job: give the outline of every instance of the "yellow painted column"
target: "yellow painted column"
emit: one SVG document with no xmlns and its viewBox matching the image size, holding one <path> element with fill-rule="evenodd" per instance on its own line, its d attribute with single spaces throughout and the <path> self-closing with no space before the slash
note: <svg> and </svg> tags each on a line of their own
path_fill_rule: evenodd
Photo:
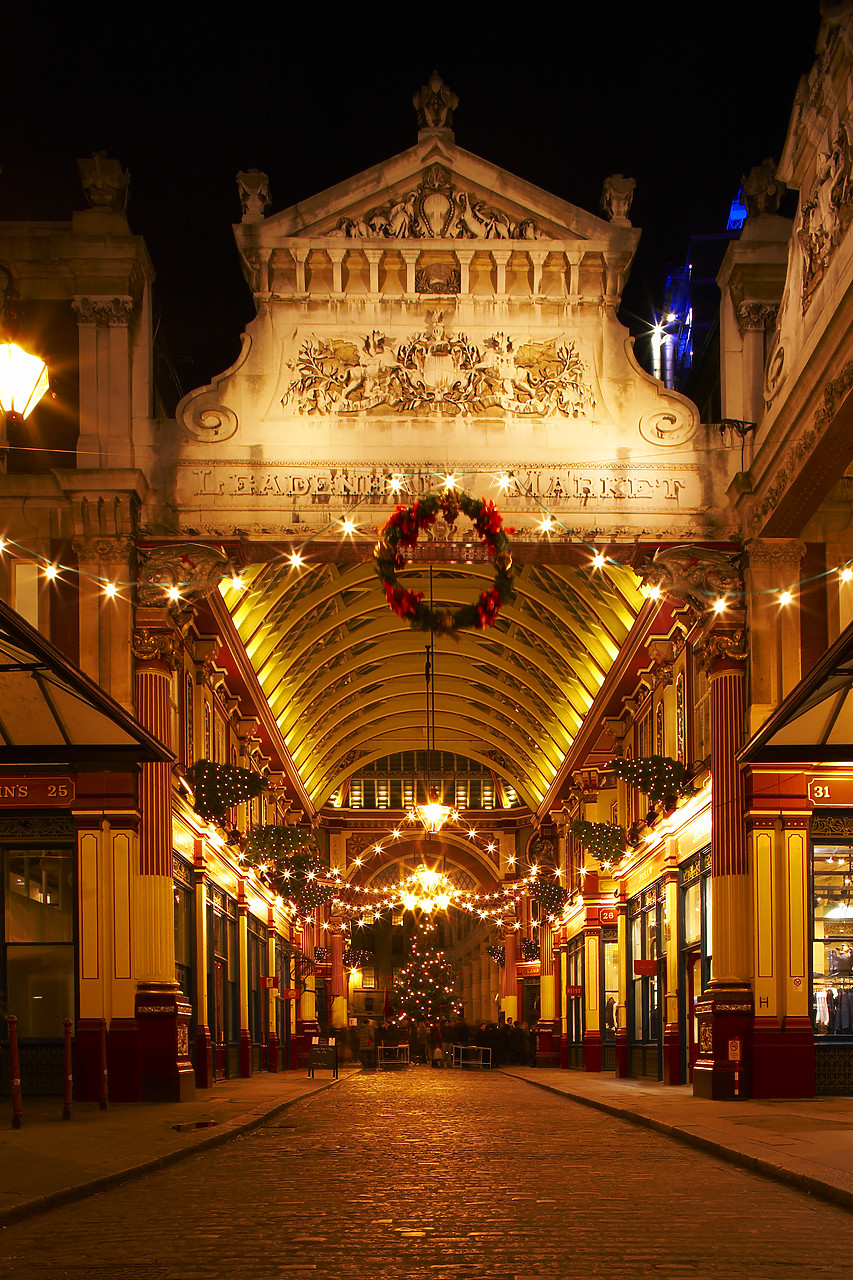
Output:
<svg viewBox="0 0 853 1280">
<path fill-rule="evenodd" d="M 245 895 L 245 880 L 241 878 L 239 887 L 238 910 L 238 960 L 239 974 L 238 981 L 240 1026 L 239 1055 L 239 1074 L 246 1079 L 252 1075 L 252 1043 L 249 1022 L 249 983 L 248 960 L 248 905 Z"/>
<path fill-rule="evenodd" d="M 630 1074 L 630 1066 L 627 1020 L 628 977 L 630 958 L 628 927 L 625 901 L 619 903 L 617 926 L 618 952 L 618 1001 L 616 1013 L 616 1025 L 615 1074 L 617 1078 L 628 1078 Z"/>
<path fill-rule="evenodd" d="M 198 838 L 194 842 L 195 935 L 195 989 L 194 993 L 196 1022 L 196 1054 L 195 1069 L 197 1087 L 208 1088 L 214 1084 L 213 1063 L 213 1043 L 209 1020 L 208 981 L 209 954 L 208 949 L 208 892 L 209 878 L 204 853 L 204 842 Z"/>
<path fill-rule="evenodd" d="M 600 925 L 591 926 L 584 929 L 585 967 L 584 1004 L 584 1071 L 600 1072 L 602 1063 L 600 987 L 601 964 L 600 954 Z"/>
</svg>

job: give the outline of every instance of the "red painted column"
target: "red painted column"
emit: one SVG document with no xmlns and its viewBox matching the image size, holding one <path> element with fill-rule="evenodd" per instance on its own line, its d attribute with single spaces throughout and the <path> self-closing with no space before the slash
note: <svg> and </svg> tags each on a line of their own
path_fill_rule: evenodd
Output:
<svg viewBox="0 0 853 1280">
<path fill-rule="evenodd" d="M 145 1100 L 184 1100 L 194 1096 L 195 1082 L 188 1041 L 191 1007 L 175 981 L 171 766 L 167 763 L 144 763 L 140 769 L 140 863 L 136 886 L 136 925 L 135 950 L 137 985 L 135 1009 L 139 1030 L 141 1099 Z M 133 646 L 136 659 L 136 704 L 139 721 L 165 745 L 170 746 L 170 681 L 177 641 L 165 610 L 139 608 Z"/>
<path fill-rule="evenodd" d="M 734 756 L 744 738 L 744 692 L 745 632 L 741 630 L 712 633 L 704 642 L 703 660 L 709 672 L 711 703 L 712 843 L 712 978 L 696 1005 L 700 1052 L 694 1068 L 693 1094 L 720 1100 L 750 1097 L 754 1001 L 750 978 L 752 970 L 752 903 L 745 828 L 742 775 Z"/>
</svg>

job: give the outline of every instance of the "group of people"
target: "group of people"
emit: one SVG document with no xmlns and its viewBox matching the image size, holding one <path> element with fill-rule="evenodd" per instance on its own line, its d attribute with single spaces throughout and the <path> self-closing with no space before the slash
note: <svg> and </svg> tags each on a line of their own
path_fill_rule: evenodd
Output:
<svg viewBox="0 0 853 1280">
<path fill-rule="evenodd" d="M 378 1027 L 372 1018 L 364 1018 L 358 1028 L 358 1059 L 364 1067 L 376 1066 L 378 1047 L 408 1045 L 410 1063 L 442 1067 L 451 1063 L 453 1046 L 475 1046 L 491 1050 L 491 1065 L 495 1067 L 507 1065 L 535 1066 L 537 1039 L 535 1026 L 508 1017 L 497 1023 L 482 1022 L 477 1027 L 464 1021 L 436 1020 L 429 1024 L 423 1019 L 403 1019 L 395 1024 L 385 1018 Z"/>
</svg>

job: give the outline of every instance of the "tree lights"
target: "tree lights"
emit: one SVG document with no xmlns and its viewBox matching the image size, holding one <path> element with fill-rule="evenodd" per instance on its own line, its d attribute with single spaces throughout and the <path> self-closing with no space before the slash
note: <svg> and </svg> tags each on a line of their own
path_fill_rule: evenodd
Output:
<svg viewBox="0 0 853 1280">
<path fill-rule="evenodd" d="M 396 989 L 403 1014 L 412 1020 L 430 1022 L 447 1019 L 459 1012 L 460 1007 L 454 996 L 453 969 L 444 952 L 437 946 L 437 929 L 430 919 L 423 919 L 418 927 L 412 939 L 409 961 L 399 973 Z"/>
</svg>

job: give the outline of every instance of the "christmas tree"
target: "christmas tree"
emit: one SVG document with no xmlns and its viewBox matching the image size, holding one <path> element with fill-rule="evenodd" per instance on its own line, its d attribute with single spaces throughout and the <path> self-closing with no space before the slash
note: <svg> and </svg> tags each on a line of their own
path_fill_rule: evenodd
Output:
<svg viewBox="0 0 853 1280">
<path fill-rule="evenodd" d="M 397 978 L 396 991 L 403 1014 L 410 1019 L 429 1023 L 447 1019 L 459 1012 L 459 1006 L 454 1000 L 453 967 L 437 944 L 437 928 L 429 918 L 425 917 L 418 926 L 412 940 L 409 960 Z"/>
</svg>

